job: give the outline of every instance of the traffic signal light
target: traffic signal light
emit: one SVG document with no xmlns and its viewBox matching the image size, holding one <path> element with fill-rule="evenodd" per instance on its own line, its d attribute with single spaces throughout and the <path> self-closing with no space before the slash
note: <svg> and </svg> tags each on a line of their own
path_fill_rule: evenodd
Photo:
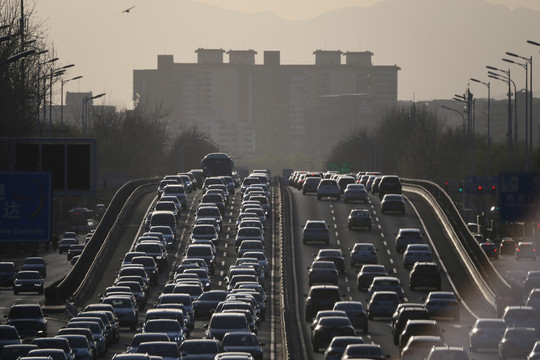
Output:
<svg viewBox="0 0 540 360">
<path fill-rule="evenodd" d="M 496 194 L 496 187 L 497 186 L 493 185 L 491 187 L 491 195 L 495 196 Z"/>
<path fill-rule="evenodd" d="M 458 191 L 461 192 L 463 191 L 463 181 L 460 180 L 459 183 Z"/>
<path fill-rule="evenodd" d="M 482 186 L 480 185 L 478 185 L 478 187 L 477 191 L 478 195 L 482 195 Z"/>
<path fill-rule="evenodd" d="M 447 193 L 448 191 L 448 181 L 446 181 L 444 182 L 445 190 Z"/>
</svg>

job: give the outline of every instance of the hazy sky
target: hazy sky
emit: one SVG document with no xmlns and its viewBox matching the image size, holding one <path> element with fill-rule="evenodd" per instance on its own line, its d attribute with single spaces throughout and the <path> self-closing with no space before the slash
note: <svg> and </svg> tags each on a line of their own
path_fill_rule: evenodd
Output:
<svg viewBox="0 0 540 360">
<path fill-rule="evenodd" d="M 285 18 L 290 19 L 303 19 L 310 18 L 328 11 L 345 7 L 354 6 L 370 6 L 383 0 L 198 0 L 199 2 L 230 9 L 248 12 L 272 11 Z M 540 10 L 540 0 L 486 0 L 494 4 L 503 4 L 512 10 L 519 6 L 528 7 L 535 10 Z"/>
<path fill-rule="evenodd" d="M 395 51 L 388 51 L 367 34 L 353 41 L 336 38 L 327 39 L 322 36 L 297 40 L 308 45 L 311 50 L 294 51 L 294 46 L 289 39 L 276 39 L 260 45 L 257 41 L 247 42 L 248 35 L 223 39 L 220 28 L 185 28 L 193 22 L 192 14 L 179 13 L 192 3 L 216 6 L 230 10 L 230 20 L 216 19 L 216 23 L 230 21 L 230 28 L 235 27 L 234 19 L 242 19 L 237 12 L 248 13 L 270 12 L 266 18 L 272 19 L 272 13 L 287 20 L 309 19 L 329 11 L 352 6 L 368 7 L 386 0 L 155 0 L 151 1 L 133 0 L 36 0 L 34 12 L 48 30 L 49 38 L 54 43 L 55 56 L 60 58 L 59 65 L 76 64 L 64 78 L 82 75 L 83 79 L 65 84 L 64 91 L 91 91 L 95 94 L 106 93 L 97 103 L 115 105 L 121 108 L 132 107 L 133 69 L 156 69 L 157 54 L 173 54 L 176 62 L 196 62 L 195 49 L 199 47 L 234 49 L 253 48 L 260 52 L 256 58 L 257 64 L 262 62 L 262 50 L 280 50 L 282 64 L 314 63 L 312 51 L 316 49 L 369 50 L 379 47 L 375 52 L 374 65 L 402 65 L 395 57 Z M 398 96 L 400 100 L 420 99 L 429 100 L 434 98 L 451 97 L 453 93 L 448 94 L 411 83 L 415 75 L 410 66 L 398 73 L 399 85 Z M 484 0 L 490 3 L 504 5 L 512 10 L 520 6 L 540 11 L 540 0 Z M 458 86 L 464 85 L 469 74 L 457 74 L 465 78 Z M 121 11 L 135 5 L 129 15 Z M 455 0 L 437 0 L 451 3 Z M 201 14 L 205 15 L 204 10 L 197 9 Z M 343 31 L 352 31 L 345 27 Z"/>
</svg>

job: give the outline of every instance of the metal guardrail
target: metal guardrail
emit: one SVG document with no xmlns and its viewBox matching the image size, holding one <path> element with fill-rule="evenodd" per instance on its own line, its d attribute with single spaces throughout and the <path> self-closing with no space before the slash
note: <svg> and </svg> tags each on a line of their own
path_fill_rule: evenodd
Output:
<svg viewBox="0 0 540 360">
<path fill-rule="evenodd" d="M 436 201 L 450 222 L 461 244 L 469 256 L 484 280 L 495 294 L 498 297 L 512 297 L 512 288 L 497 271 L 491 262 L 480 247 L 477 241 L 473 236 L 460 214 L 453 201 L 443 189 L 435 183 L 427 180 L 407 179 L 401 179 L 404 185 L 411 185 L 422 188 L 430 194 Z"/>
<path fill-rule="evenodd" d="M 102 262 L 109 252 L 101 250 L 111 246 L 114 242 L 110 235 L 111 231 L 120 219 L 123 219 L 122 212 L 128 210 L 124 208 L 126 203 L 139 188 L 147 186 L 156 186 L 160 180 L 157 177 L 151 179 L 141 179 L 129 181 L 125 184 L 116 192 L 91 239 L 86 245 L 84 250 L 80 257 L 66 277 L 61 281 L 56 283 L 45 289 L 45 299 L 47 304 L 64 304 L 67 299 L 72 297 L 83 284 L 90 286 L 88 275 L 94 262 Z"/>
<path fill-rule="evenodd" d="M 280 268 L 281 282 L 280 304 L 282 310 L 280 315 L 281 333 L 283 341 L 282 348 L 282 354 L 286 355 L 286 359 L 293 359 L 292 354 L 294 354 L 293 347 L 290 337 L 291 331 L 291 322 L 287 319 L 291 319 L 290 308 L 288 305 L 288 283 L 287 279 L 288 261 L 288 245 L 290 237 L 290 230 L 292 225 L 289 221 L 290 207 L 290 200 L 288 191 L 284 191 L 284 186 L 281 181 L 280 176 L 278 179 L 280 200 L 279 225 L 280 230 L 279 234 L 280 240 L 280 260 L 281 264 Z"/>
</svg>

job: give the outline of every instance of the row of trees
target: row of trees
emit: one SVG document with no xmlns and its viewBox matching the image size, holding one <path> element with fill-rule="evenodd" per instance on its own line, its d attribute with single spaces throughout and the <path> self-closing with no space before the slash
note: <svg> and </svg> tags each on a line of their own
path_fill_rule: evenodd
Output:
<svg viewBox="0 0 540 360">
<path fill-rule="evenodd" d="M 30 1 L 21 2 L 14 0 L 0 0 L 0 137 L 14 137 L 35 136 L 38 130 L 38 123 L 39 109 L 44 100 L 43 84 L 54 65 L 49 61 L 53 58 L 51 45 L 48 41 L 42 24 L 37 23 L 33 15 L 34 7 Z"/>
<path fill-rule="evenodd" d="M 499 142 L 491 145 L 490 155 L 491 163 L 489 174 L 486 168 L 487 156 L 487 136 L 476 135 L 474 148 L 464 141 L 463 129 L 450 127 L 436 114 L 423 107 L 412 104 L 404 106 L 398 106 L 389 110 L 374 131 L 368 133 L 367 129 L 360 129 L 355 133 L 343 139 L 334 146 L 326 158 L 327 163 L 346 163 L 354 170 L 379 170 L 383 173 L 396 173 L 403 177 L 426 179 L 438 181 L 445 179 L 457 179 L 471 174 L 469 170 L 470 156 L 474 159 L 473 175 L 495 175 L 500 172 L 509 171 L 506 153 L 506 143 Z M 524 144 L 519 144 L 517 164 L 524 164 Z M 537 160 L 533 170 L 540 167 Z M 538 160 L 538 149 L 534 156 Z"/>
<path fill-rule="evenodd" d="M 55 56 L 44 25 L 34 16 L 35 0 L 0 0 L 0 138 L 16 141 L 24 137 L 41 137 L 61 134 L 66 137 L 78 137 L 83 135 L 81 129 L 74 124 L 70 124 L 69 129 L 61 129 L 57 121 L 47 120 L 47 126 L 44 126 L 43 109 L 50 105 L 50 89 L 59 87 L 50 85 L 60 81 L 63 67 Z M 200 159 L 208 152 L 218 151 L 218 146 L 195 129 L 185 128 L 177 133 L 172 133 L 168 130 L 165 122 L 168 112 L 157 105 L 153 106 L 138 103 L 133 110 L 116 111 L 112 107 L 92 108 L 92 121 L 85 130 L 84 136 L 96 137 L 98 174 L 113 174 L 126 178 L 148 177 L 166 173 L 177 173 L 181 164 L 188 170 L 200 167 Z M 0 163 L 6 169 L 10 163 L 8 151 L 1 151 L 0 156 Z"/>
</svg>

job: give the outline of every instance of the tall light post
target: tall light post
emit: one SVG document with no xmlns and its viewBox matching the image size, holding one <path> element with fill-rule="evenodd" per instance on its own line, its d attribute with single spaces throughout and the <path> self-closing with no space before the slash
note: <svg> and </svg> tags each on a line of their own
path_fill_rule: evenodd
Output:
<svg viewBox="0 0 540 360">
<path fill-rule="evenodd" d="M 473 176 L 475 172 L 475 135 L 474 124 L 473 101 L 473 94 L 471 93 L 469 87 L 464 95 L 455 94 L 453 99 L 464 104 L 467 112 L 467 134 L 469 154 L 469 171 L 468 175 Z"/>
<path fill-rule="evenodd" d="M 87 96 L 82 99 L 82 114 L 81 125 L 82 129 L 81 130 L 83 135 L 87 134 L 86 133 L 86 131 L 87 123 L 86 125 L 88 115 L 87 112 L 87 106 L 88 102 L 95 99 L 100 98 L 106 95 L 105 93 L 103 93 L 93 96 Z"/>
<path fill-rule="evenodd" d="M 525 108 L 525 165 L 525 169 L 528 170 L 528 163 L 529 165 L 528 156 L 528 113 L 529 109 L 528 102 L 529 98 L 528 97 L 528 62 L 523 63 L 517 62 L 511 59 L 503 58 L 502 60 L 506 62 L 520 66 L 525 69 L 525 103 L 526 101 Z M 517 150 L 517 109 L 515 109 L 516 113 L 515 124 L 514 129 L 515 127 L 516 148 Z M 517 105 L 517 89 L 515 89 L 515 102 Z M 517 55 L 508 52 L 505 54 L 511 54 L 517 56 Z"/>
<path fill-rule="evenodd" d="M 36 111 L 38 127 L 41 127 L 39 113 L 40 115 L 40 101 L 41 101 L 39 92 L 40 88 L 40 75 L 42 63 L 38 60 L 38 69 L 37 74 L 38 72 L 37 81 L 37 86 L 36 84 L 37 92 L 37 102 L 36 100 L 37 107 Z M 43 54 L 48 53 L 48 50 L 43 50 L 36 52 L 35 55 L 39 55 L 38 56 Z"/>
<path fill-rule="evenodd" d="M 441 107 L 447 110 L 452 111 L 457 113 L 462 117 L 463 123 L 463 130 L 462 151 L 462 171 L 461 178 L 464 179 L 465 177 L 465 162 L 466 142 L 466 135 L 465 137 L 466 132 L 465 129 L 466 125 L 465 121 L 465 117 L 461 111 L 452 108 L 444 105 L 441 105 Z"/>
<path fill-rule="evenodd" d="M 70 64 L 56 69 L 51 69 L 50 75 L 49 94 L 49 132 L 50 132 L 49 136 L 52 136 L 52 93 L 53 77 L 60 76 L 64 74 L 67 69 L 75 66 L 74 64 Z"/>
<path fill-rule="evenodd" d="M 63 88 L 65 83 L 83 78 L 83 76 L 77 76 L 67 80 L 61 80 L 61 105 L 60 103 L 61 110 L 61 114 L 60 119 L 61 129 L 63 129 L 63 96 L 64 92 Z"/>
<path fill-rule="evenodd" d="M 529 96 L 530 96 L 530 100 L 529 104 L 530 108 L 529 115 L 530 116 L 529 123 L 529 146 L 530 154 L 529 158 L 530 164 L 530 169 L 534 168 L 533 167 L 533 111 L 533 78 L 532 74 L 533 72 L 532 55 L 529 60 L 530 68 L 529 74 L 530 78 L 530 88 L 531 90 Z M 527 40 L 527 44 L 528 43 L 535 46 L 540 46 L 540 43 L 531 40 Z"/>
<path fill-rule="evenodd" d="M 507 77 L 505 78 L 501 77 L 500 74 L 495 73 L 491 71 L 488 71 L 488 76 L 497 80 L 506 82 L 508 86 L 508 109 L 507 132 L 507 159 L 509 167 L 515 168 L 515 161 L 512 161 L 514 154 L 512 134 L 512 109 L 511 98 L 512 94 L 511 89 L 510 72 L 510 68 L 506 71 L 490 66 L 486 66 L 487 69 L 497 71 L 504 73 Z"/>
<path fill-rule="evenodd" d="M 490 135 L 490 115 L 491 111 L 490 100 L 490 82 L 484 82 L 474 78 L 471 78 L 470 80 L 481 84 L 487 87 L 488 91 L 488 100 L 487 121 L 487 154 L 486 159 L 487 157 L 486 166 L 486 176 L 490 176 L 490 148 L 491 144 Z"/>
<path fill-rule="evenodd" d="M 46 124 L 46 97 L 47 93 L 46 86 L 47 80 L 46 82 L 48 75 L 44 73 L 43 78 L 43 129 L 45 128 Z M 59 58 L 55 57 L 44 62 L 41 66 L 48 64 L 53 63 L 59 60 Z"/>
</svg>

